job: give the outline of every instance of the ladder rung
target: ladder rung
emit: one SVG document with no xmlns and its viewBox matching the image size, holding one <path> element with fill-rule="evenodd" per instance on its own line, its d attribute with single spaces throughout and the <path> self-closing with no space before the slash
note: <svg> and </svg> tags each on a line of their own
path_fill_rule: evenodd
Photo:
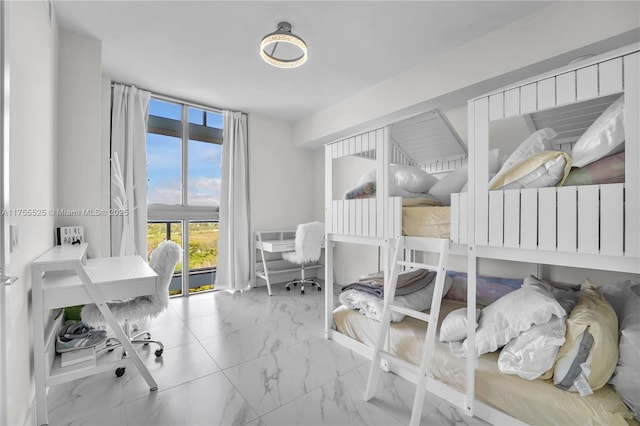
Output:
<svg viewBox="0 0 640 426">
<path fill-rule="evenodd" d="M 431 322 L 431 316 L 423 312 L 411 309 L 401 306 L 389 304 L 389 309 L 396 312 L 418 319 L 427 322 Z"/>
<path fill-rule="evenodd" d="M 392 364 L 396 365 L 408 370 L 411 374 L 417 376 L 419 373 L 419 367 L 414 364 L 404 360 L 388 352 L 384 351 L 380 351 L 379 354 L 381 358 L 387 361 Z"/>
<path fill-rule="evenodd" d="M 411 262 L 398 260 L 397 263 L 398 265 L 411 267 L 421 269 L 425 269 L 429 270 L 436 271 L 438 270 L 438 266 L 421 263 Z"/>
</svg>

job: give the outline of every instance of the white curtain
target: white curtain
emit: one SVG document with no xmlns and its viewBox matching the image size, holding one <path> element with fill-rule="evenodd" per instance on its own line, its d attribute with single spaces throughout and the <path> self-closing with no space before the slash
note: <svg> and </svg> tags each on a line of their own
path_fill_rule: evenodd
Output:
<svg viewBox="0 0 640 426">
<path fill-rule="evenodd" d="M 112 215 L 111 220 L 111 256 L 117 256 L 138 254 L 146 257 L 147 231 L 147 184 L 146 161 L 146 141 L 148 110 L 151 93 L 116 83 L 113 88 L 112 104 L 111 137 L 111 149 L 112 163 L 117 156 L 121 168 L 122 178 L 121 186 L 114 183 L 114 170 L 112 166 L 111 204 L 114 209 L 121 208 L 114 200 L 119 196 L 122 203 L 128 210 L 128 216 Z"/>
<path fill-rule="evenodd" d="M 249 226 L 247 129 L 247 115 L 237 112 L 223 111 L 223 139 L 219 223 L 218 261 L 215 286 L 216 289 L 242 290 L 249 286 L 250 274 L 250 254 L 251 246 Z"/>
</svg>

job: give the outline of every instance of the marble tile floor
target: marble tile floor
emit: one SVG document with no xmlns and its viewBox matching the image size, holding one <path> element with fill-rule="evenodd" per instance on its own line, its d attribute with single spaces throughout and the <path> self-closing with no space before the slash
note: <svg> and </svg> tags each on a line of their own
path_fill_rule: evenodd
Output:
<svg viewBox="0 0 640 426">
<path fill-rule="evenodd" d="M 322 336 L 324 292 L 313 291 L 301 296 L 298 291 L 285 292 L 283 285 L 275 285 L 270 298 L 264 286 L 242 293 L 216 292 L 171 299 L 169 308 L 158 317 L 141 326 L 166 345 L 162 358 L 155 358 L 152 348 L 140 347 L 140 354 L 160 387 L 157 392 L 149 392 L 148 387 L 133 365 L 128 366 L 124 375 L 119 378 L 109 372 L 51 387 L 48 397 L 50 425 L 333 425 L 402 425 L 408 423 L 414 389 L 412 384 L 392 374 L 385 374 L 373 399 L 368 402 L 362 400 L 368 366 L 365 358 Z M 470 417 L 436 396 L 426 393 L 422 425 L 485 425 L 482 421 Z"/>
</svg>

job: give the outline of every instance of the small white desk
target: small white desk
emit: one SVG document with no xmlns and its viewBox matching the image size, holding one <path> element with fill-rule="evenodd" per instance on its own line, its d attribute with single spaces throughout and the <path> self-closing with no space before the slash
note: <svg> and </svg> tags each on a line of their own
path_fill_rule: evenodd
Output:
<svg viewBox="0 0 640 426">
<path fill-rule="evenodd" d="M 34 360 L 36 403 L 36 419 L 38 425 L 48 424 L 47 387 L 110 370 L 132 363 L 136 366 L 149 386 L 151 391 L 157 390 L 157 384 L 108 307 L 105 301 L 148 295 L 157 291 L 157 275 L 142 257 L 136 256 L 90 259 L 86 259 L 87 243 L 76 246 L 56 246 L 32 262 L 32 293 L 34 341 Z M 60 367 L 60 357 L 56 356 L 55 345 L 57 331 L 64 315 L 55 315 L 57 309 L 85 303 L 95 303 L 127 353 L 127 358 L 111 361 L 97 362 L 95 367 Z"/>
<path fill-rule="evenodd" d="M 270 274 L 277 274 L 298 272 L 302 269 L 297 264 L 294 268 L 290 263 L 270 269 L 264 252 L 278 253 L 295 251 L 295 230 L 278 230 L 276 231 L 256 231 L 254 241 L 255 249 L 260 250 L 262 265 L 262 271 L 255 269 L 255 276 L 266 281 L 269 296 L 272 296 Z M 316 269 L 324 266 L 319 263 L 308 264 L 310 265 L 305 264 L 305 269 Z M 325 246 L 323 241 L 322 247 Z"/>
</svg>

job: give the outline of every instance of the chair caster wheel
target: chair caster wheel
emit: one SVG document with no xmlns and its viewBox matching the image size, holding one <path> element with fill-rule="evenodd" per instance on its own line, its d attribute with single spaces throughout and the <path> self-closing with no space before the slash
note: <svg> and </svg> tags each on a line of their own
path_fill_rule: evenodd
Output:
<svg viewBox="0 0 640 426">
<path fill-rule="evenodd" d="M 305 294 L 304 289 L 303 291 L 302 289 L 301 294 Z"/>
<path fill-rule="evenodd" d="M 286 290 L 289 291 L 290 291 L 290 287 L 286 287 Z"/>
<path fill-rule="evenodd" d="M 157 357 L 161 357 L 163 353 L 163 349 L 157 349 L 155 352 L 155 356 Z"/>
<path fill-rule="evenodd" d="M 297 287 L 297 283 L 293 283 L 293 285 Z"/>
<path fill-rule="evenodd" d="M 125 367 L 120 367 L 116 369 L 115 372 L 116 377 L 122 377 L 124 375 L 125 371 Z"/>
<path fill-rule="evenodd" d="M 321 289 L 318 285 L 317 290 L 317 291 L 321 291 Z"/>
</svg>

